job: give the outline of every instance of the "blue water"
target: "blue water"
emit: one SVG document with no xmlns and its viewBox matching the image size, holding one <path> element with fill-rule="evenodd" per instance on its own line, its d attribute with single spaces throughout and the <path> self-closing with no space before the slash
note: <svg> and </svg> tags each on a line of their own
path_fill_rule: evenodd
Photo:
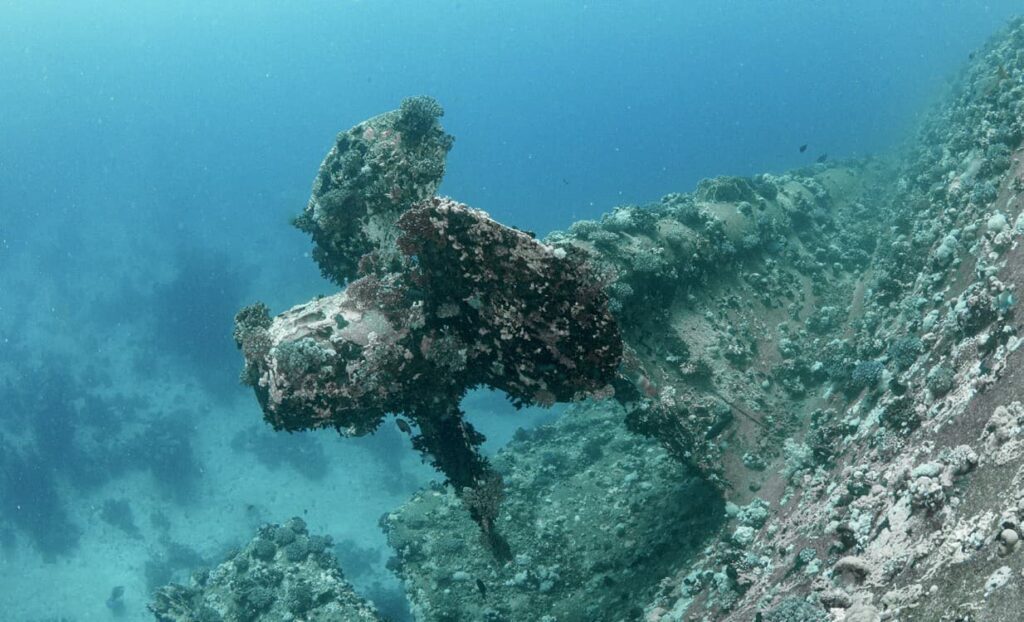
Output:
<svg viewBox="0 0 1024 622">
<path fill-rule="evenodd" d="M 419 93 L 432 95 L 446 107 L 445 128 L 456 137 L 442 191 L 516 226 L 544 233 L 599 214 L 620 203 L 648 203 L 710 175 L 777 172 L 811 163 L 823 153 L 834 159 L 881 153 L 899 144 L 976 47 L 1020 8 L 1018 2 L 780 0 L 772 2 L 712 0 L 563 2 L 523 0 L 512 3 L 431 0 L 320 2 L 55 2 L 0 2 L 0 383 L 0 438 L 23 452 L 16 468 L 8 461 L 0 506 L 0 575 L 22 569 L 70 582 L 52 603 L 63 614 L 100 621 L 110 614 L 92 581 L 106 546 L 123 552 L 99 572 L 105 585 L 125 584 L 131 615 L 140 616 L 145 597 L 136 586 L 144 561 L 167 535 L 147 519 L 156 507 L 171 524 L 172 539 L 185 540 L 182 504 L 162 492 L 160 474 L 137 455 L 114 462 L 95 439 L 131 437 L 132 427 L 183 418 L 188 425 L 160 433 L 194 446 L 195 487 L 181 492 L 206 509 L 223 500 L 227 463 L 254 459 L 251 453 L 228 451 L 224 435 L 261 424 L 254 400 L 235 383 L 239 362 L 230 338 L 230 319 L 237 307 L 259 297 L 277 311 L 331 289 L 308 258 L 309 241 L 287 223 L 305 204 L 314 172 L 337 132 Z M 322 487 L 344 475 L 348 486 L 371 481 L 375 473 L 345 471 L 348 443 L 319 438 L 310 440 L 326 452 L 327 477 L 305 481 L 299 499 L 262 499 L 265 519 L 279 520 L 312 506 L 311 528 L 369 539 L 377 517 L 430 475 L 409 458 L 394 457 L 409 484 L 341 519 L 316 506 Z M 43 557 L 21 511 L 34 502 L 31 524 L 62 508 L 79 537 L 43 543 L 55 549 Z M 112 498 L 134 498 L 141 541 L 97 518 L 99 505 Z M 242 503 L 222 510 L 238 540 L 248 535 Z M 507 438 L 515 423 L 479 412 L 495 439 Z M 190 544 L 209 557 L 227 544 L 221 532 Z M 17 583 L 0 581 L 0 609 L 17 603 Z M 373 456 L 402 451 L 399 442 L 357 447 Z M 479 396 L 472 403 L 481 411 L 500 409 L 499 401 Z M 71 476 L 92 464 L 94 482 Z M 188 524 L 203 533 L 210 512 Z M 25 619 L 42 614 L 25 603 Z"/>
</svg>

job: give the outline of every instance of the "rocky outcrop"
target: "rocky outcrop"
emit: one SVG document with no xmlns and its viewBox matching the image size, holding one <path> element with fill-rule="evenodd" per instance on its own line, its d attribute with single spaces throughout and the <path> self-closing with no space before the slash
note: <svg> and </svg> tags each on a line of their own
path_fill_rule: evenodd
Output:
<svg viewBox="0 0 1024 622">
<path fill-rule="evenodd" d="M 819 165 L 787 174 L 707 180 L 691 194 L 672 194 L 651 206 L 626 206 L 538 242 L 447 200 L 423 199 L 394 218 L 393 251 L 370 252 L 349 290 L 271 320 L 264 311 L 240 317 L 238 336 L 267 416 L 279 428 L 335 426 L 356 434 L 372 430 L 391 404 L 408 401 L 406 364 L 416 379 L 459 376 L 507 391 L 518 402 L 539 404 L 612 394 L 616 399 L 577 408 L 568 420 L 506 449 L 494 468 L 474 461 L 477 438 L 455 409 L 462 391 L 442 381 L 440 419 L 409 414 L 421 432 L 420 448 L 436 457 L 447 447 L 463 447 L 438 463 L 485 534 L 500 529 L 507 547 L 496 565 L 473 545 L 449 541 L 467 528 L 449 491 L 426 491 L 384 520 L 419 619 L 558 620 L 915 620 L 1014 619 L 1013 586 L 1022 580 L 1019 546 L 1024 494 L 1024 453 L 1015 439 L 1023 424 L 1016 298 L 1024 272 L 1021 142 L 1024 138 L 1024 24 L 1017 21 L 979 52 L 947 102 L 931 113 L 911 147 L 894 159 Z M 477 286 L 489 292 L 499 281 L 486 270 L 496 257 L 516 256 L 509 283 L 545 283 L 496 298 L 463 295 Z M 342 387 L 372 387 L 372 395 L 353 394 L 362 411 L 330 410 L 345 400 L 311 399 Z M 684 484 L 705 516 L 686 514 L 672 496 Z M 617 417 L 659 445 L 607 431 Z M 288 349 L 300 344 L 316 355 L 290 368 Z M 695 526 L 691 540 L 665 539 L 681 522 Z M 499 300 L 504 320 L 496 324 L 478 305 Z M 294 418 L 279 406 L 296 394 L 302 407 Z M 347 342 L 354 357 L 341 366 L 330 363 Z M 502 350 L 506 332 L 529 347 Z M 383 374 L 329 375 L 364 370 L 364 358 Z M 601 494 L 587 494 L 589 482 L 600 482 Z M 571 427 L 581 420 L 594 422 L 593 429 Z M 539 308 L 539 322 L 522 314 Z M 447 431 L 428 432 L 440 420 Z"/>
<path fill-rule="evenodd" d="M 1017 21 L 976 56 L 949 101 L 930 115 L 914 145 L 891 167 L 882 161 L 825 165 L 783 176 L 708 180 L 691 195 L 670 195 L 654 206 L 622 206 L 598 221 L 580 223 L 546 242 L 585 248 L 610 278 L 609 292 L 626 344 L 625 368 L 639 389 L 625 415 L 632 427 L 660 440 L 675 456 L 725 485 L 726 507 L 706 505 L 726 522 L 721 528 L 695 532 L 707 545 L 695 556 L 681 549 L 670 556 L 678 568 L 650 586 L 656 596 L 637 596 L 637 609 L 606 607 L 599 616 L 579 610 L 547 614 L 558 620 L 915 620 L 1016 619 L 1014 595 L 1024 567 L 1019 556 L 1024 454 L 1014 439 L 1021 426 L 1021 366 L 1015 301 L 1024 270 L 1021 141 L 1024 136 L 1024 26 Z M 466 561 L 459 554 L 443 557 L 433 571 L 410 555 L 400 567 L 424 620 L 443 619 L 437 589 L 447 572 Z M 555 463 L 575 453 L 539 439 L 510 447 L 503 459 L 518 466 L 540 452 Z M 595 530 L 600 550 L 613 557 L 635 548 L 665 552 L 656 539 L 625 539 Z M 493 619 L 515 619 L 518 599 L 513 595 L 489 601 Z M 603 602 L 608 586 L 573 587 L 580 603 Z M 389 519 L 400 525 L 423 506 L 419 497 Z M 509 478 L 509 506 L 534 496 Z M 598 501 L 576 505 L 581 518 L 598 509 Z M 662 483 L 640 471 L 637 478 L 658 491 Z M 508 528 L 512 542 L 534 527 Z M 666 526 L 674 524 L 671 514 L 656 513 Z"/>
<path fill-rule="evenodd" d="M 631 620 L 640 617 L 642 604 L 657 593 L 659 580 L 699 550 L 725 519 L 717 489 L 691 474 L 654 441 L 624 429 L 621 408 L 611 401 L 600 405 L 575 405 L 555 423 L 520 435 L 495 460 L 495 469 L 502 474 L 508 491 L 499 525 L 515 556 L 507 563 L 497 565 L 474 535 L 475 528 L 450 490 L 437 488 L 421 491 L 400 510 L 385 515 L 381 523 L 397 556 L 391 565 L 403 580 L 417 620 Z"/>
<path fill-rule="evenodd" d="M 242 550 L 233 552 L 225 561 L 212 570 L 197 570 L 188 586 L 173 584 L 157 589 L 149 608 L 158 622 L 277 622 L 285 620 L 304 620 L 310 622 L 332 622 L 340 620 L 355 622 L 383 622 L 374 607 L 358 596 L 344 577 L 331 550 L 333 543 L 329 537 L 310 535 L 302 519 L 293 518 L 282 525 L 267 524 Z"/>
<path fill-rule="evenodd" d="M 1018 20 L 978 53 L 948 102 L 933 112 L 898 169 L 895 182 L 872 210 L 878 223 L 876 250 L 845 305 L 842 342 L 852 357 L 853 384 L 823 383 L 814 396 L 811 418 L 791 432 L 780 457 L 767 463 L 767 472 L 782 470 L 758 491 L 773 511 L 763 527 L 742 547 L 725 538 L 668 582 L 665 594 L 647 606 L 653 620 L 674 620 L 686 615 L 742 620 L 768 613 L 795 596 L 835 619 L 1014 620 L 1012 584 L 1019 581 L 1023 566 L 1016 552 L 1023 463 L 1013 447 L 1016 405 L 1020 400 L 1020 338 L 1014 301 L 1024 273 L 1020 198 L 1024 177 L 1020 154 L 1024 128 L 1024 27 Z M 693 580 L 718 574 L 722 568 L 741 580 L 722 582 Z M 828 351 L 801 349 L 823 363 Z M 739 486 L 757 478 L 732 479 Z M 819 309 L 805 317 L 808 327 Z"/>
<path fill-rule="evenodd" d="M 339 134 L 333 147 L 324 159 L 314 181 L 312 195 L 306 208 L 295 220 L 295 226 L 312 236 L 314 243 L 313 257 L 325 278 L 342 285 L 358 276 L 360 259 L 372 250 L 392 259 L 395 254 L 395 221 L 416 202 L 433 197 L 444 175 L 446 156 L 453 143 L 452 137 L 444 132 L 438 121 L 444 111 L 436 101 L 428 97 L 413 97 L 404 101 L 400 109 L 379 115 Z"/>
</svg>

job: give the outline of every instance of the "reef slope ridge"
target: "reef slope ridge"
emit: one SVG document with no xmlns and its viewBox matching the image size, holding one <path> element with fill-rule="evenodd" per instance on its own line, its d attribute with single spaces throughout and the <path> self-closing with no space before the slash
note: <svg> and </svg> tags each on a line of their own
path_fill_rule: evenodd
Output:
<svg viewBox="0 0 1024 622">
<path fill-rule="evenodd" d="M 567 420 L 510 446 L 498 459 L 506 473 L 505 506 L 515 509 L 501 525 L 518 560 L 484 567 L 472 545 L 423 550 L 454 538 L 442 492 L 422 493 L 384 520 L 398 554 L 397 567 L 420 619 L 573 620 L 1012 620 L 1023 567 L 1019 545 L 1024 508 L 1024 446 L 1018 441 L 1024 421 L 1016 298 L 1024 270 L 1021 149 L 1024 136 L 1024 26 L 1018 19 L 977 53 L 946 101 L 932 111 L 904 153 L 890 159 L 822 165 L 784 175 L 706 180 L 691 194 L 672 194 L 652 206 L 622 206 L 597 221 L 583 221 L 544 240 L 554 248 L 583 249 L 606 280 L 610 308 L 618 320 L 625 348 L 620 374 L 636 392 L 619 390 L 616 400 L 579 406 Z M 662 446 L 601 443 L 601 433 L 573 422 L 619 411 L 629 427 Z M 647 495 L 663 504 L 696 476 L 720 495 L 690 491 L 707 520 L 636 499 L 631 486 L 644 486 Z M 601 483 L 601 493 L 587 497 L 581 485 L 571 505 L 561 505 L 555 492 L 582 475 Z M 672 456 L 685 468 L 674 479 L 636 462 L 638 456 Z M 618 503 L 642 515 L 643 530 L 605 512 Z M 603 448 L 586 468 L 570 468 L 587 442 Z M 681 521 L 695 527 L 686 538 L 665 538 Z M 639 551 L 649 551 L 652 560 L 624 563 Z M 579 553 L 570 572 L 559 559 Z M 556 552 L 544 547 L 547 540 L 563 543 Z"/>
<path fill-rule="evenodd" d="M 321 271 L 346 289 L 272 317 L 258 304 L 238 314 L 235 337 L 247 360 L 242 379 L 253 387 L 269 423 L 286 430 L 332 427 L 349 436 L 369 433 L 392 414 L 449 486 L 423 492 L 382 521 L 397 552 L 395 564 L 419 620 L 667 621 L 678 620 L 1013 620 L 1013 593 L 1023 579 L 1019 548 L 1024 478 L 1016 296 L 1024 270 L 1021 149 L 1024 138 L 1024 22 L 1017 19 L 976 54 L 946 101 L 931 112 L 906 150 L 893 158 L 822 164 L 784 174 L 706 179 L 692 193 L 668 195 L 654 205 L 624 207 L 539 240 L 451 199 L 434 197 L 452 141 L 439 125 L 440 105 L 418 97 L 341 135 L 318 173 L 310 203 L 295 224 L 312 235 Z M 577 402 L 565 419 L 514 442 L 493 464 L 478 451 L 482 438 L 458 408 L 466 391 L 479 385 L 503 390 L 517 406 Z"/>
</svg>

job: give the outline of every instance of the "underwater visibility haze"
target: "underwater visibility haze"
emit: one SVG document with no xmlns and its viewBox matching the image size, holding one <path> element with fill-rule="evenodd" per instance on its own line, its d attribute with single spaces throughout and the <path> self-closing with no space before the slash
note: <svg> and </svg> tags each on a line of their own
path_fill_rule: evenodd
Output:
<svg viewBox="0 0 1024 622">
<path fill-rule="evenodd" d="M 1024 399 L 1017 299 L 1024 276 L 1024 25 L 1016 2 L 608 1 L 113 2 L 0 2 L 0 620 L 213 622 L 300 620 L 555 622 L 1019 620 L 1016 592 L 1024 585 Z"/>
</svg>

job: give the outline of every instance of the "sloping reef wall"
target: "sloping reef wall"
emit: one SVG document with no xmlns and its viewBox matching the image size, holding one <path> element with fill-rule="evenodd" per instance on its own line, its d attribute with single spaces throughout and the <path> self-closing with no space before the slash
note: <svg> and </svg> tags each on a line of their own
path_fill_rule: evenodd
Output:
<svg viewBox="0 0 1024 622">
<path fill-rule="evenodd" d="M 346 436 L 369 434 L 390 416 L 445 479 L 381 519 L 417 621 L 578 622 L 729 620 L 772 622 L 1017 620 L 1024 575 L 1024 376 L 1017 299 L 1024 277 L 1024 150 L 1024 22 L 1016 21 L 975 54 L 945 102 L 930 113 L 907 149 L 891 158 L 817 165 L 785 174 L 705 179 L 692 194 L 670 194 L 654 205 L 623 207 L 540 240 L 451 199 L 435 197 L 453 141 L 440 126 L 441 106 L 423 96 L 341 133 L 318 172 L 309 204 L 295 224 L 314 239 L 313 259 L 341 291 L 297 306 L 273 318 L 260 303 L 239 312 L 234 336 L 247 361 L 241 379 L 253 388 L 269 424 L 286 431 L 331 427 Z M 328 620 L 334 600 L 371 618 L 373 609 L 354 598 L 331 558 L 309 558 L 305 547 L 276 547 L 269 534 L 313 541 L 302 530 L 269 527 L 210 581 L 164 590 L 154 608 L 166 620 L 196 619 L 197 613 L 257 620 L 281 592 L 292 616 L 319 606 Z M 574 403 L 556 423 L 520 435 L 492 461 L 478 450 L 483 439 L 459 409 L 465 392 L 480 385 L 503 391 L 517 405 Z M 252 583 L 242 595 L 228 575 L 256 568 L 261 576 L 294 579 Z M 332 573 L 328 583 L 301 577 L 320 568 Z"/>
<path fill-rule="evenodd" d="M 425 490 L 381 520 L 397 555 L 393 561 L 419 620 L 597 621 L 746 620 L 805 622 L 821 620 L 1017 620 L 1024 559 L 1019 543 L 1024 525 L 1024 377 L 1017 300 L 1024 275 L 1022 196 L 1024 189 L 1024 25 L 1018 20 L 976 53 L 945 102 L 930 113 L 907 150 L 889 159 L 823 164 L 781 175 L 705 180 L 693 193 L 668 195 L 655 205 L 620 207 L 596 221 L 583 221 L 543 241 L 549 248 L 590 256 L 590 269 L 602 279 L 623 343 L 615 397 L 577 402 L 558 423 L 520 435 L 493 463 L 504 484 L 504 503 L 494 522 L 508 544 L 508 556 L 498 559 L 452 487 Z"/>
</svg>

